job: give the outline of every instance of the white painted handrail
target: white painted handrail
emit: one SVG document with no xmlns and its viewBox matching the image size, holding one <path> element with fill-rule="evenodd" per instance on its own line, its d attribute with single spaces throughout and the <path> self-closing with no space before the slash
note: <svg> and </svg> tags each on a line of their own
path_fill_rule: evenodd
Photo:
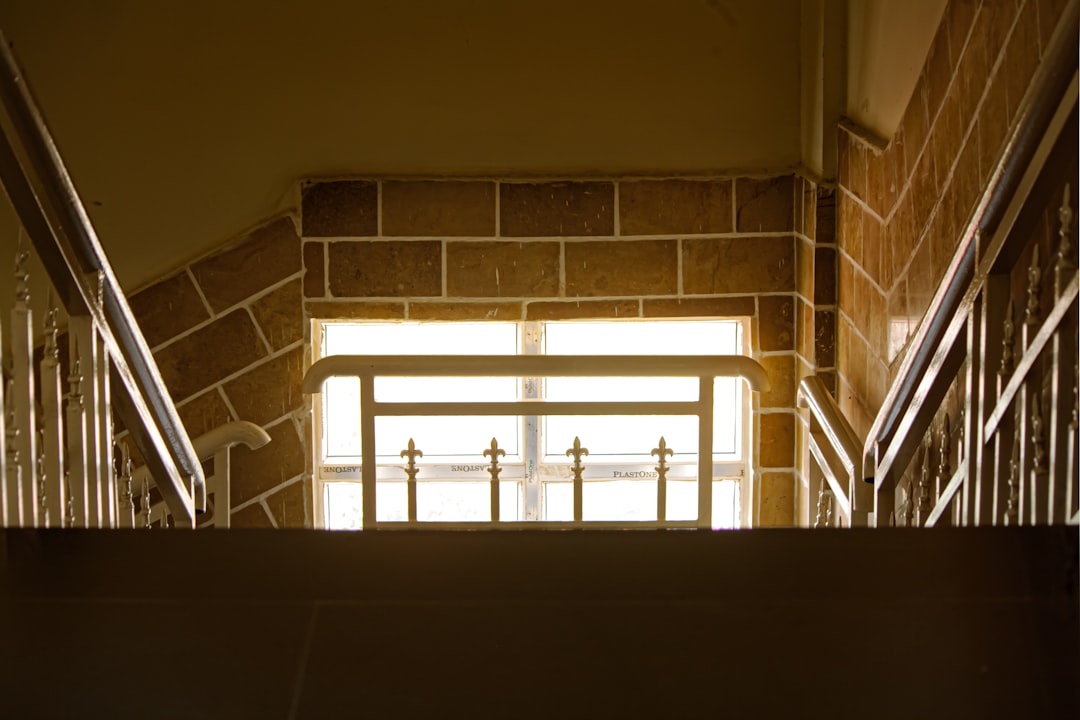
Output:
<svg viewBox="0 0 1080 720">
<path fill-rule="evenodd" d="M 333 377 L 357 377 L 360 382 L 360 445 L 369 451 L 361 455 L 363 529 L 416 527 L 415 512 L 410 509 L 408 522 L 384 522 L 376 520 L 376 457 L 370 449 L 375 447 L 375 417 L 401 415 L 441 416 L 454 415 L 634 415 L 671 414 L 692 415 L 698 417 L 698 518 L 694 521 L 670 521 L 662 516 L 666 493 L 665 473 L 659 473 L 657 489 L 658 518 L 648 527 L 711 527 L 713 452 L 714 379 L 718 377 L 742 377 L 754 391 L 766 391 L 770 386 L 768 375 L 759 362 L 744 356 L 477 356 L 352 356 L 331 356 L 317 361 L 306 373 L 302 387 L 306 394 L 321 393 L 324 382 Z M 682 377 L 699 379 L 698 400 L 665 402 L 599 401 L 435 402 L 392 403 L 375 401 L 375 377 L 494 377 Z M 499 522 L 499 484 L 497 470 L 491 470 L 491 523 L 456 523 L 459 528 L 540 527 L 538 521 Z M 581 523 L 582 476 L 574 475 L 574 527 L 598 527 L 600 523 Z M 493 439 L 490 451 L 493 469 L 500 450 Z"/>
</svg>

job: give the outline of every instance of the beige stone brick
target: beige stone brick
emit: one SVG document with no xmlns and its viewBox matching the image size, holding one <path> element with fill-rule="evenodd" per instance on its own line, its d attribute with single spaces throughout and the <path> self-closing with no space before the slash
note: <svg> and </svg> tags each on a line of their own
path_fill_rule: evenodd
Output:
<svg viewBox="0 0 1080 720">
<path fill-rule="evenodd" d="M 238 309 L 191 334 L 157 351 L 155 357 L 163 378 L 174 401 L 180 402 L 235 372 L 257 361 L 267 354 L 265 347 L 257 335 L 251 318 L 246 310 Z"/>
<path fill-rule="evenodd" d="M 303 290 L 304 298 L 320 298 L 325 296 L 327 292 L 326 287 L 325 260 L 324 262 L 325 245 L 321 242 L 304 242 L 303 247 L 303 261 L 304 267 Z"/>
<path fill-rule="evenodd" d="M 819 368 L 826 368 L 835 366 L 836 334 L 836 326 L 835 311 L 815 311 L 814 316 L 814 350 L 815 354 L 814 361 Z"/>
<path fill-rule="evenodd" d="M 761 358 L 760 362 L 767 372 L 770 382 L 770 390 L 759 394 L 760 408 L 793 408 L 795 404 L 795 362 L 796 358 L 792 355 L 785 355 L 781 356 L 768 356 Z"/>
<path fill-rule="evenodd" d="M 488 181 L 385 181 L 382 188 L 382 235 L 387 236 L 415 236 L 468 237 L 493 236 L 495 232 L 495 183 Z"/>
<path fill-rule="evenodd" d="M 131 297 L 130 307 L 149 346 L 154 347 L 197 325 L 210 317 L 195 287 L 187 273 L 182 272 L 158 282 Z"/>
<path fill-rule="evenodd" d="M 386 320 L 401 319 L 405 318 L 405 304 L 396 302 L 332 301 L 308 302 L 305 307 L 311 317 L 317 319 L 361 319 Z"/>
<path fill-rule="evenodd" d="M 620 231 L 622 235 L 728 233 L 733 231 L 731 194 L 733 182 L 729 179 L 713 180 L 672 180 L 657 180 L 626 181 L 619 184 L 620 214 Z"/>
<path fill-rule="evenodd" d="M 447 295 L 453 297 L 551 297 L 559 295 L 560 246 L 559 242 L 496 242 L 490 241 L 474 242 L 458 241 L 446 243 Z"/>
<path fill-rule="evenodd" d="M 501 183 L 500 188 L 500 234 L 509 237 L 582 236 L 612 235 L 614 231 L 614 184 L 607 182 L 553 182 L 549 183 Z"/>
<path fill-rule="evenodd" d="M 237 529 L 247 529 L 272 528 L 273 526 L 269 517 L 263 507 L 260 503 L 254 503 L 240 510 L 232 512 L 231 517 L 230 528 Z"/>
<path fill-rule="evenodd" d="M 814 249 L 812 244 L 796 236 L 795 241 L 796 285 L 797 292 L 804 297 L 812 300 L 814 296 Z"/>
<path fill-rule="evenodd" d="M 793 175 L 771 178 L 737 178 L 735 182 L 736 202 L 736 231 L 741 232 L 773 232 L 792 231 L 794 227 L 793 215 L 794 211 L 794 192 Z"/>
<path fill-rule="evenodd" d="M 304 479 L 286 486 L 266 498 L 265 502 L 276 522 L 278 528 L 298 528 L 311 527 L 311 515 L 310 508 L 313 497 L 310 480 Z"/>
<path fill-rule="evenodd" d="M 795 350 L 795 299 L 790 296 L 766 296 L 758 298 L 758 346 L 760 350 L 767 352 L 772 351 Z"/>
<path fill-rule="evenodd" d="M 795 273 L 794 240 L 790 237 L 765 237 L 701 238 L 683 240 L 683 291 L 688 294 L 755 293 L 764 292 L 790 292 L 795 290 Z"/>
<path fill-rule="evenodd" d="M 264 425 L 301 408 L 306 400 L 300 390 L 303 372 L 304 349 L 300 347 L 259 364 L 224 385 L 224 390 L 240 419 Z"/>
<path fill-rule="evenodd" d="M 702 318 L 723 317 L 746 317 L 753 316 L 757 310 L 754 296 L 732 296 L 719 298 L 707 298 L 647 299 L 643 300 L 643 316 L 656 318 L 671 317 L 698 317 Z"/>
<path fill-rule="evenodd" d="M 235 420 L 217 389 L 212 389 L 193 398 L 177 408 L 180 419 L 191 438 L 196 438 L 219 426 Z"/>
<path fill-rule="evenodd" d="M 816 305 L 837 303 L 837 262 L 835 249 L 830 247 L 817 247 L 814 252 L 814 279 L 813 283 L 814 291 L 812 298 Z"/>
<path fill-rule="evenodd" d="M 441 243 L 436 241 L 346 241 L 329 243 L 329 287 L 332 296 L 341 297 L 422 297 L 442 295 L 442 274 Z"/>
<path fill-rule="evenodd" d="M 793 413 L 782 412 L 763 414 L 759 415 L 759 426 L 760 430 L 759 445 L 759 460 L 761 467 L 767 468 L 784 467 L 790 467 L 794 465 L 794 426 L 795 422 Z"/>
<path fill-rule="evenodd" d="M 239 243 L 194 264 L 191 269 L 213 311 L 219 312 L 300 271 L 301 267 L 300 242 L 291 219 L 286 217 L 254 230 Z"/>
<path fill-rule="evenodd" d="M 759 527 L 785 527 L 792 526 L 794 521 L 795 501 L 795 481 L 794 474 L 790 472 L 763 472 L 759 481 L 761 489 L 760 496 Z"/>
<path fill-rule="evenodd" d="M 565 289 L 567 297 L 610 296 L 630 296 L 674 294 L 677 290 L 677 243 L 673 240 L 618 240 L 620 241 L 567 242 L 564 249 L 565 265 Z"/>
<path fill-rule="evenodd" d="M 370 237 L 378 234 L 378 194 L 377 183 L 372 181 L 331 181 L 308 184 L 302 189 L 302 227 L 304 237 Z"/>
<path fill-rule="evenodd" d="M 301 474 L 304 469 L 304 450 L 292 421 L 284 421 L 268 429 L 271 440 L 269 444 L 257 450 L 251 450 L 243 446 L 235 447 L 232 451 L 232 505 L 236 506 L 279 485 Z"/>
<path fill-rule="evenodd" d="M 530 302 L 526 304 L 526 320 L 606 319 L 631 318 L 639 317 L 639 304 L 638 300 L 570 301 L 552 301 Z"/>
<path fill-rule="evenodd" d="M 278 350 L 302 339 L 304 335 L 301 290 L 301 280 L 297 279 L 289 282 L 252 303 L 251 310 L 264 335 L 274 350 Z"/>
<path fill-rule="evenodd" d="M 475 321 L 480 320 L 503 321 L 518 321 L 522 319 L 524 305 L 520 302 L 449 302 L 410 303 L 408 313 L 410 320 L 434 320 Z"/>
</svg>

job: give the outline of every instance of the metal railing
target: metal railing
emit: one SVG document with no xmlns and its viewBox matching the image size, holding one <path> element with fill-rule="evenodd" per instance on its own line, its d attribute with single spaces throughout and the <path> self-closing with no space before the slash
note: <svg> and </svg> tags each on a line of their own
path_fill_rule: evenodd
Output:
<svg viewBox="0 0 1080 720">
<path fill-rule="evenodd" d="M 709 527 L 712 498 L 714 379 L 718 377 L 742 377 L 753 391 L 769 390 L 769 380 L 764 368 L 750 357 L 736 356 L 331 356 L 315 362 L 303 378 L 303 393 L 320 393 L 326 380 L 333 377 L 358 377 L 360 394 L 360 428 L 363 529 L 431 526 L 417 521 L 415 472 L 408 475 L 408 511 L 406 522 L 377 521 L 376 478 L 376 417 L 385 416 L 672 415 L 697 416 L 698 422 L 697 473 L 698 481 L 698 519 L 687 521 L 667 520 L 664 514 L 665 474 L 660 472 L 657 479 L 657 521 L 631 523 L 635 527 Z M 699 379 L 697 400 L 673 401 L 554 401 L 534 399 L 499 402 L 474 401 L 386 402 L 375 398 L 375 378 L 379 377 L 679 377 Z M 497 447 L 490 450 L 493 462 L 490 485 L 492 522 L 453 522 L 455 528 L 626 527 L 627 523 L 583 522 L 582 518 L 583 479 L 580 472 L 573 473 L 574 521 L 500 521 Z"/>
<path fill-rule="evenodd" d="M 1070 197 L 1077 178 L 1061 176 L 1076 155 L 1078 2 L 1068 5 L 1019 110 L 1003 152 L 964 231 L 957 250 L 904 357 L 895 380 L 868 433 L 862 453 L 864 478 L 875 490 L 874 524 L 934 525 L 945 521 L 960 525 L 1077 521 L 1076 460 L 1076 340 L 1069 332 L 1077 323 L 1076 241 Z M 1062 196 L 1054 242 L 1039 255 L 1038 241 L 1031 241 L 1043 203 Z M 961 417 L 943 415 L 942 405 L 951 394 L 962 398 Z M 1025 308 L 1019 346 L 1014 348 L 1014 303 Z M 1049 312 L 1043 312 L 1042 278 L 1054 275 Z M 1027 273 L 1026 297 L 1013 298 L 1013 276 Z M 908 495 L 903 515 L 897 515 L 896 490 L 904 482 Z M 1017 266 L 1017 257 L 1034 252 L 1029 267 Z M 911 470 L 921 452 L 921 468 Z"/>
<path fill-rule="evenodd" d="M 111 411 L 115 411 L 129 431 L 178 524 L 191 527 L 205 503 L 205 480 L 196 452 L 181 423 L 149 349 L 134 318 L 6 38 L 0 32 L 0 180 L 70 319 L 70 335 L 81 366 L 72 373 L 82 376 L 71 392 L 85 402 L 85 414 L 73 418 L 93 452 L 85 456 L 90 477 L 72 517 L 68 517 L 60 458 L 61 435 L 53 426 L 42 441 L 51 451 L 51 502 L 58 502 L 51 520 L 72 520 L 78 526 L 107 526 L 115 521 L 115 489 L 111 483 Z M 21 428 L 8 427 L 20 456 L 5 459 L 0 453 L 0 479 L 7 484 L 5 521 L 14 524 L 37 524 L 42 493 L 34 402 L 33 373 L 26 369 L 30 339 L 18 341 L 15 360 L 22 375 L 13 386 L 13 411 L 8 420 L 18 419 Z M 18 336 L 26 335 L 30 317 L 25 296 L 13 315 Z M 44 412 L 58 416 L 55 372 L 46 390 L 53 406 L 44 405 Z M 72 493 L 81 492 L 73 478 Z"/>
</svg>

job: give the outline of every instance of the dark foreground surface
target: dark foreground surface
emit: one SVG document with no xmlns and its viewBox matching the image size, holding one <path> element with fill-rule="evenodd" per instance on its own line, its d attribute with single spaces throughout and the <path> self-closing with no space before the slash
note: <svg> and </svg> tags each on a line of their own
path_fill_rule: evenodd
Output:
<svg viewBox="0 0 1080 720">
<path fill-rule="evenodd" d="M 0 531 L 0 717 L 46 717 L 253 718 L 392 717 L 1080 717 L 1076 528 L 966 530 L 667 532 L 437 532 L 327 533 L 300 531 Z"/>
</svg>

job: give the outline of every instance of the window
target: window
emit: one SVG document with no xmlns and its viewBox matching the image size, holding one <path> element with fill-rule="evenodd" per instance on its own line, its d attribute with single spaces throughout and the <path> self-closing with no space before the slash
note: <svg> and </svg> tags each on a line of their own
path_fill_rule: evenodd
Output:
<svg viewBox="0 0 1080 720">
<path fill-rule="evenodd" d="M 495 438 L 501 451 L 499 512 L 501 521 L 570 521 L 573 516 L 572 458 L 566 456 L 577 437 L 586 449 L 582 505 L 584 521 L 656 521 L 657 457 L 651 454 L 662 436 L 673 453 L 668 459 L 666 520 L 691 520 L 697 518 L 697 417 L 685 416 L 380 417 L 376 417 L 377 513 L 379 522 L 407 520 L 407 486 L 402 454 L 411 439 L 423 455 L 417 458 L 417 519 L 429 522 L 487 521 L 491 518 L 489 460 L 483 453 Z M 314 321 L 315 360 L 332 355 L 503 355 L 526 354 L 575 355 L 718 355 L 747 353 L 746 323 L 739 320 L 504 322 L 360 322 Z M 696 378 L 443 378 L 376 378 L 375 395 L 379 402 L 562 400 L 697 400 Z M 362 521 L 359 381 L 355 377 L 329 379 L 315 409 L 316 522 L 327 529 L 359 529 Z M 731 529 L 747 524 L 748 513 L 742 504 L 749 464 L 749 405 L 741 379 L 715 379 L 712 526 Z"/>
</svg>

